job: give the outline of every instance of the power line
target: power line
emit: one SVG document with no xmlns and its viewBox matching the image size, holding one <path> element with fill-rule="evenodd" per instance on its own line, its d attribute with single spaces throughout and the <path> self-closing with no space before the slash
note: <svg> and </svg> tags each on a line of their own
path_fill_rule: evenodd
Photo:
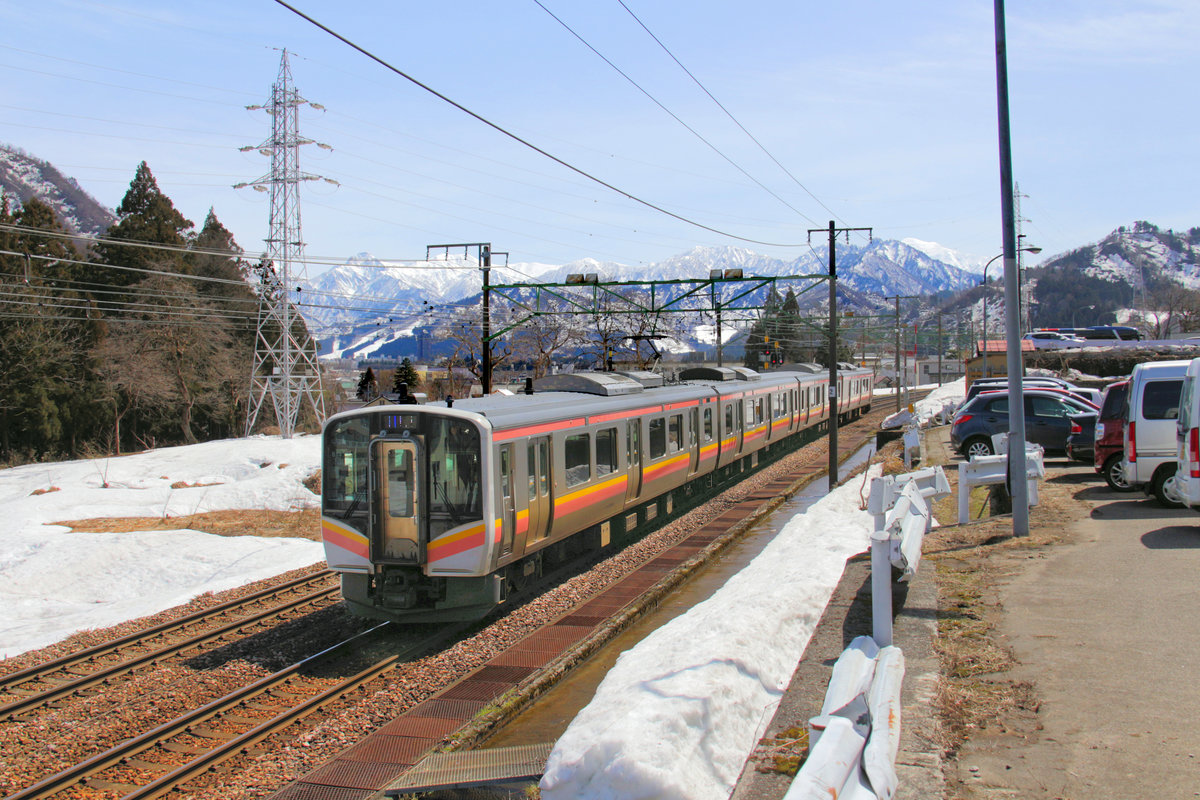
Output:
<svg viewBox="0 0 1200 800">
<path fill-rule="evenodd" d="M 275 2 L 365 56 L 420 88 L 505 136 L 572 171 L 639 204 L 689 225 L 723 236 L 745 242 L 773 247 L 801 247 L 804 243 L 775 243 L 745 237 L 717 229 L 668 210 L 619 188 L 556 156 L 444 95 L 406 73 L 359 45 L 282 0 L 275 0 Z"/>
<path fill-rule="evenodd" d="M 660 47 L 733 122 L 790 178 L 814 200 L 823 208 L 840 221 L 838 215 L 834 212 L 785 167 L 706 87 L 647 26 L 628 6 L 623 0 L 617 1 Z"/>
<path fill-rule="evenodd" d="M 574 36 L 627 81 L 641 92 L 661 109 L 713 151 L 758 186 L 806 221 L 817 224 L 815 221 L 797 209 L 751 174 L 668 108 L 653 95 L 598 50 L 560 18 L 552 12 L 539 0 L 532 0 L 565 29 Z"/>
</svg>

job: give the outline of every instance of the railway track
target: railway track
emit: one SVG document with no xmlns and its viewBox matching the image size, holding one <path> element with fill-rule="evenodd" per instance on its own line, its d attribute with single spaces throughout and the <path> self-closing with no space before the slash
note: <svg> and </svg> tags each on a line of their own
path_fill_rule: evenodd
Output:
<svg viewBox="0 0 1200 800">
<path fill-rule="evenodd" d="M 405 662 L 457 636 L 462 629 L 446 625 L 402 643 L 388 655 L 338 681 L 313 677 L 334 662 L 359 659 L 368 638 L 378 636 L 393 625 L 384 623 L 151 729 L 8 796 L 5 800 L 36 800 L 79 788 L 108 793 L 119 793 L 124 800 L 159 797 L 175 791 L 183 784 L 335 702 Z"/>
<path fill-rule="evenodd" d="M 17 698 L 0 705 L 0 720 L 17 718 L 41 707 L 110 682 L 118 677 L 232 638 L 252 627 L 263 625 L 286 614 L 339 600 L 337 585 L 315 588 L 332 580 L 333 574 L 328 570 L 295 579 L 187 616 L 0 677 L 0 692 Z M 231 620 L 214 628 L 213 624 L 226 618 Z M 247 611 L 261 605 L 268 607 L 257 611 Z M 203 628 L 198 633 L 188 633 L 193 628 Z M 42 688 L 35 688 L 37 684 L 49 684 Z"/>
</svg>

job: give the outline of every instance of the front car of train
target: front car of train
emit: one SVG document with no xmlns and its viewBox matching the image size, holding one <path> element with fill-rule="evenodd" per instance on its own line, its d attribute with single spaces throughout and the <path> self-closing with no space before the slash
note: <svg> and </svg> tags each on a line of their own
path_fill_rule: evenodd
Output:
<svg viewBox="0 0 1200 800">
<path fill-rule="evenodd" d="M 487 490 L 491 429 L 483 416 L 450 408 L 404 405 L 363 409 L 336 415 L 324 427 L 322 465 L 322 531 L 327 563 L 341 574 L 343 596 L 357 614 L 376 618 L 433 621 L 469 619 L 481 616 L 501 600 L 501 582 L 493 572 L 495 527 L 491 492 Z"/>
</svg>

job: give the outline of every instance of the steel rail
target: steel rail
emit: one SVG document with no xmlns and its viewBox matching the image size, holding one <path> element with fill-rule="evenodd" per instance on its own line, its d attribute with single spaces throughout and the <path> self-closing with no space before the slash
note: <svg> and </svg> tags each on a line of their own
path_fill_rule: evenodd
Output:
<svg viewBox="0 0 1200 800">
<path fill-rule="evenodd" d="M 338 586 L 316 591 L 244 618 L 239 619 L 208 632 L 119 663 L 36 694 L 0 706 L 0 719 L 10 719 L 66 696 L 71 695 L 187 650 L 191 650 L 245 628 L 303 606 L 313 604 L 338 593 Z"/>
<path fill-rule="evenodd" d="M 214 700 L 201 707 L 108 749 L 8 796 L 3 800 L 31 800 L 50 797 L 68 787 L 77 784 L 86 778 L 150 748 L 171 737 L 188 731 L 192 727 L 237 707 L 246 701 L 266 693 L 289 680 L 299 671 L 318 659 L 327 658 L 336 651 L 355 643 L 361 638 L 378 631 L 392 623 L 385 622 L 285 668 Z"/>
<path fill-rule="evenodd" d="M 151 639 L 229 612 L 236 609 L 302 586 L 330 578 L 333 573 L 329 569 L 312 575 L 293 579 L 281 585 L 264 589 L 201 611 L 74 652 L 64 656 L 0 676 L 0 691 L 8 691 L 12 687 L 35 680 L 41 677 L 102 656 L 145 640 Z"/>
</svg>

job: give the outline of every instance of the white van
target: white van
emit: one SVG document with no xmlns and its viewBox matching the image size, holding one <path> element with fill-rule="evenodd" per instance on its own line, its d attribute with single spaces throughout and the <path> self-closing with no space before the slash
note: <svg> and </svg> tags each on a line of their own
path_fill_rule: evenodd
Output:
<svg viewBox="0 0 1200 800">
<path fill-rule="evenodd" d="M 1184 505 L 1200 511 L 1200 358 L 1192 360 L 1187 368 L 1181 389 L 1179 413 L 1176 426 L 1177 464 L 1176 485 Z"/>
<path fill-rule="evenodd" d="M 1136 365 L 1131 374 L 1125 418 L 1123 470 L 1125 478 L 1133 487 L 1139 487 L 1152 494 L 1164 506 L 1177 508 L 1183 505 L 1175 480 L 1177 463 L 1176 421 L 1179 414 L 1181 388 L 1191 361 L 1173 361 L 1149 362 Z"/>
</svg>

